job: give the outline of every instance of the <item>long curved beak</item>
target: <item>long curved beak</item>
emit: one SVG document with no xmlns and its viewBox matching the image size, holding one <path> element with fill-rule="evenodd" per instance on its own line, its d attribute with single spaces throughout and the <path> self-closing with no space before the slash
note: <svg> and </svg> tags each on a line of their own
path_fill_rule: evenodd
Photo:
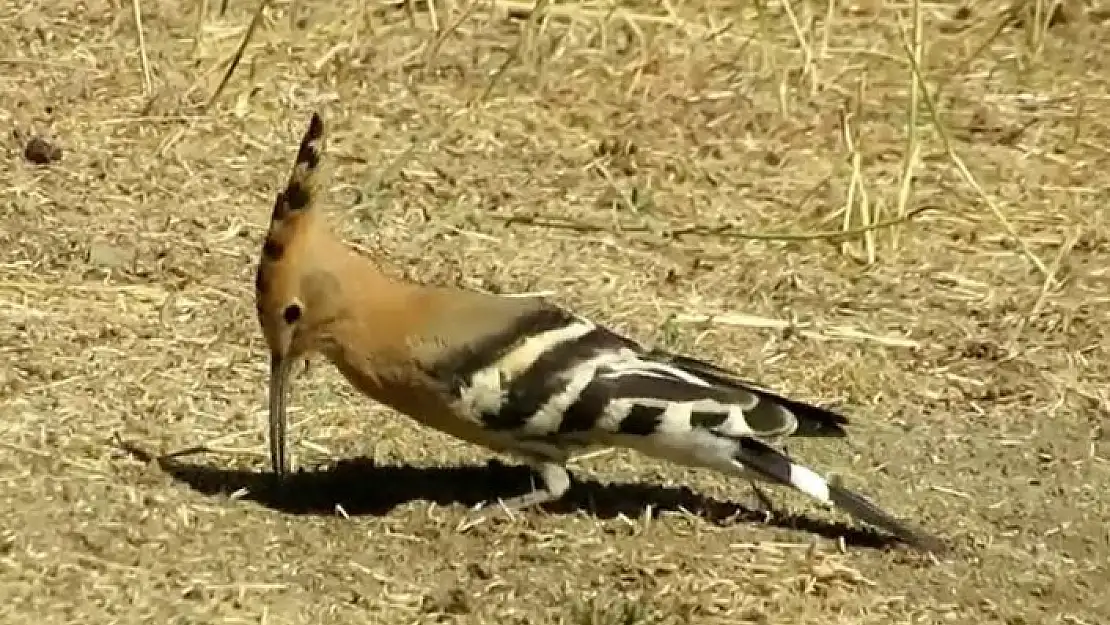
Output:
<svg viewBox="0 0 1110 625">
<path fill-rule="evenodd" d="M 292 359 L 284 358 L 272 353 L 269 389 L 269 439 L 272 468 L 278 479 L 284 478 L 288 471 L 286 455 L 286 397 Z"/>
</svg>

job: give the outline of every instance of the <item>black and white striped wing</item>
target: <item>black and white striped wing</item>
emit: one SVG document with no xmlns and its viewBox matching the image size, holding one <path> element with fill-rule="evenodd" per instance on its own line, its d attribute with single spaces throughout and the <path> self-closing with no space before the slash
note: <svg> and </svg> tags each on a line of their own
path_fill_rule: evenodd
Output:
<svg viewBox="0 0 1110 625">
<path fill-rule="evenodd" d="M 677 432 L 693 428 L 729 438 L 750 436 L 773 441 L 793 434 L 823 431 L 842 437 L 844 418 L 825 410 L 787 399 L 743 381 L 730 372 L 705 362 L 656 350 L 645 350 L 641 345 L 591 321 L 555 307 L 544 307 L 522 316 L 502 334 L 487 336 L 452 361 L 450 369 L 439 377 L 450 377 L 456 410 L 492 430 L 517 433 L 526 438 L 590 440 L 595 443 L 617 442 L 611 437 L 648 436 L 657 431 Z"/>
</svg>

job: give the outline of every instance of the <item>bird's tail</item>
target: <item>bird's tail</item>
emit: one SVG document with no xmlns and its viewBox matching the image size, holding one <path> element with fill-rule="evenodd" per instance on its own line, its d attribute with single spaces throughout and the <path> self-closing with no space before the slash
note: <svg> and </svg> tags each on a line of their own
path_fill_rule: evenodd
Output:
<svg viewBox="0 0 1110 625">
<path fill-rule="evenodd" d="M 861 495 L 846 488 L 837 482 L 828 480 L 806 467 L 796 463 L 783 453 L 764 443 L 752 438 L 742 438 L 740 442 L 733 461 L 773 482 L 792 487 L 827 505 L 833 505 L 859 520 L 887 531 L 902 541 L 919 549 L 936 553 L 944 552 L 944 544 L 940 539 L 915 528 L 891 515 Z"/>
</svg>

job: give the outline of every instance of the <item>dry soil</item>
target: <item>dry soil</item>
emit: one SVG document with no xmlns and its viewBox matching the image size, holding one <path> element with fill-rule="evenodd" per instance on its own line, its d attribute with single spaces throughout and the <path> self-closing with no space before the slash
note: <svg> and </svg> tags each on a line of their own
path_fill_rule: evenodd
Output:
<svg viewBox="0 0 1110 625">
<path fill-rule="evenodd" d="M 253 1 L 197 3 L 148 0 L 138 5 L 118 0 L 5 1 L 0 14 L 0 384 L 0 619 L 5 623 L 845 623 L 1107 623 L 1110 465 L 1106 320 L 1109 310 L 1110 46 L 1105 9 L 1082 3 L 922 3 L 922 92 L 912 93 L 913 5 L 881 1 L 772 3 L 623 1 L 618 7 L 555 4 L 535 23 L 521 19 L 527 6 L 494 1 L 440 5 L 302 1 L 292 21 L 288 2 L 274 0 L 220 97 L 205 107 L 255 10 Z M 343 237 L 411 279 L 503 292 L 541 291 L 632 336 L 721 363 L 802 399 L 836 405 L 854 420 L 849 442 L 801 441 L 791 451 L 952 542 L 950 554 L 923 557 L 782 490 L 773 495 L 790 515 L 767 524 L 751 512 L 747 484 L 614 451 L 575 463 L 580 482 L 564 505 L 466 528 L 469 505 L 527 488 L 528 472 L 363 401 L 324 362 L 315 362 L 296 382 L 293 406 L 297 496 L 278 497 L 267 487 L 263 405 L 268 364 L 253 306 L 253 272 L 273 200 L 312 110 L 323 111 L 330 131 L 327 210 Z M 150 456 L 199 444 L 219 451 L 158 464 Z M 872 222 L 881 227 L 838 240 L 830 235 Z"/>
</svg>

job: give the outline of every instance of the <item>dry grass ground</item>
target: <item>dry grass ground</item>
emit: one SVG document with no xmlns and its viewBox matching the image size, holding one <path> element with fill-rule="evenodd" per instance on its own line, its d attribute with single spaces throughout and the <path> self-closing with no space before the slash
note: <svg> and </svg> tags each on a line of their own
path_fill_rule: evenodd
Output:
<svg viewBox="0 0 1110 625">
<path fill-rule="evenodd" d="M 134 6 L 119 0 L 5 2 L 0 11 L 0 118 L 5 157 L 0 165 L 0 616 L 4 623 L 916 623 L 1106 623 L 1110 531 L 1107 331 L 1110 242 L 1110 39 L 1099 7 L 1069 4 L 1062 12 L 1012 11 L 995 1 L 922 4 L 924 92 L 915 94 L 903 36 L 913 41 L 910 3 L 798 1 L 764 7 L 722 0 L 676 3 L 624 0 L 624 8 L 655 20 L 557 4 L 537 24 L 509 18 L 488 3 L 439 8 L 435 16 L 375 2 L 300 2 L 303 28 L 291 31 L 285 2 L 276 0 L 219 99 L 204 108 L 255 7 L 243 0 L 198 19 L 199 3 L 145 0 L 140 8 L 146 55 L 139 54 Z M 526 486 L 526 473 L 362 401 L 319 362 L 295 383 L 293 435 L 303 497 L 281 501 L 266 490 L 263 430 L 266 358 L 253 310 L 252 275 L 270 207 L 312 108 L 330 121 L 331 215 L 344 236 L 417 279 L 509 292 L 542 290 L 635 336 L 714 359 L 804 398 L 839 404 L 855 419 L 854 440 L 845 444 L 799 443 L 791 450 L 952 541 L 953 553 L 935 561 L 893 547 L 784 491 L 774 496 L 799 518 L 768 527 L 729 502 L 747 502 L 747 485 L 618 453 L 581 461 L 571 505 L 460 530 L 467 505 Z M 113 433 L 156 453 L 205 442 L 225 453 L 187 457 L 170 472 L 119 450 Z M 904 215 L 910 220 L 841 242 L 821 236 L 759 238 L 744 234 L 832 232 Z M 60 161 L 31 164 L 23 148 L 38 133 L 63 149 Z M 906 147 L 912 99 L 917 98 L 916 147 Z"/>
</svg>

